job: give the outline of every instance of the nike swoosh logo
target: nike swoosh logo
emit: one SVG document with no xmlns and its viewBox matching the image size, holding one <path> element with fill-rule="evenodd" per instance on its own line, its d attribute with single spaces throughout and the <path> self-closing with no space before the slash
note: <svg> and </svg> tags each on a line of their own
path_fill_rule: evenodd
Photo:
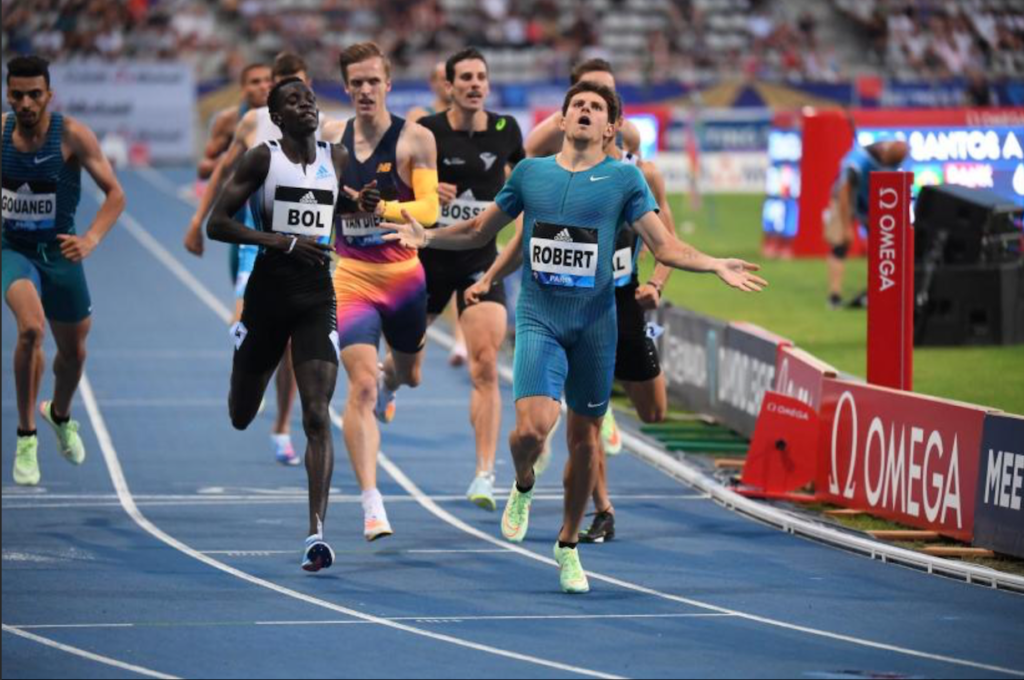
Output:
<svg viewBox="0 0 1024 680">
<path fill-rule="evenodd" d="M 35 164 L 38 165 L 43 163 L 55 157 L 55 155 L 50 155 L 42 158 L 36 157 L 33 159 Z"/>
<path fill-rule="evenodd" d="M 610 176 L 595 177 L 591 176 L 590 179 L 591 182 L 595 182 L 605 180 L 610 178 Z"/>
<path fill-rule="evenodd" d="M 591 403 L 588 402 L 588 408 L 598 408 L 607 404 L 607 401 L 595 404 Z"/>
</svg>

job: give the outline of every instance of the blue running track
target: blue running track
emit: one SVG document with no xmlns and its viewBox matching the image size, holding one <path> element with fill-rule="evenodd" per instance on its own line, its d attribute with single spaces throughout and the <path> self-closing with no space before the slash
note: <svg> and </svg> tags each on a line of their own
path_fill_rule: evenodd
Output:
<svg viewBox="0 0 1024 680">
<path fill-rule="evenodd" d="M 560 464 L 566 452 L 560 440 L 552 469 L 540 483 L 529 539 L 519 548 L 499 541 L 499 515 L 483 512 L 462 498 L 475 470 L 466 372 L 449 368 L 443 348 L 431 344 L 422 388 L 399 392 L 398 417 L 384 432 L 381 483 L 396 536 L 369 546 L 362 540 L 359 498 L 340 436 L 328 533 L 338 557 L 334 569 L 311 576 L 298 569 L 306 522 L 305 473 L 275 464 L 269 442 L 270 408 L 245 434 L 232 431 L 225 409 L 231 350 L 224 317 L 231 302 L 224 247 L 212 243 L 201 261 L 183 252 L 180 239 L 193 208 L 175 195 L 189 171 L 124 172 L 129 213 L 87 264 L 95 308 L 86 381 L 74 407 L 90 455 L 82 468 L 72 468 L 59 457 L 50 431 L 40 432 L 41 487 L 18 489 L 11 482 L 16 421 L 12 359 L 17 330 L 8 311 L 3 322 L 2 674 L 4 678 L 123 677 L 807 677 L 1024 677 L 1024 598 L 876 562 L 788 535 L 735 515 L 627 454 L 611 461 L 609 475 L 618 513 L 618 541 L 581 549 L 594 591 L 587 596 L 563 596 L 550 556 L 561 516 Z M 97 208 L 94 187 L 84 191 L 79 223 L 86 226 Z M 513 480 L 505 445 L 499 454 L 498 485 L 505 490 Z M 513 419 L 509 389 L 505 389 L 503 442 Z M 346 390 L 342 377 L 334 407 L 341 411 Z M 48 374 L 42 397 L 53 388 Z"/>
</svg>

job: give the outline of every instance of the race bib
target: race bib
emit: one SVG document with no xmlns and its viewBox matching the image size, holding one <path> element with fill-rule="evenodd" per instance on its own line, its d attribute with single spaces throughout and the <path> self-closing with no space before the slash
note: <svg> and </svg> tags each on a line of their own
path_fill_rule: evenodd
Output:
<svg viewBox="0 0 1024 680">
<path fill-rule="evenodd" d="M 483 212 L 492 202 L 463 198 L 459 198 L 454 201 L 446 205 L 441 205 L 441 212 L 438 221 L 438 226 L 445 227 L 453 225 L 458 222 L 473 219 Z"/>
<path fill-rule="evenodd" d="M 2 184 L 2 207 L 3 229 L 15 232 L 20 237 L 41 241 L 49 241 L 54 239 L 56 234 L 57 202 L 56 183 L 51 181 L 25 181 L 4 177 Z"/>
<path fill-rule="evenodd" d="M 381 246 L 386 243 L 381 237 L 388 231 L 379 227 L 380 219 L 373 213 L 359 212 L 339 215 L 339 233 L 347 245 L 361 248 Z"/>
<path fill-rule="evenodd" d="M 539 222 L 535 224 L 530 244 L 530 258 L 533 277 L 543 285 L 574 288 L 595 288 L 599 249 L 597 229 L 563 226 Z"/>
<path fill-rule="evenodd" d="M 616 287 L 625 287 L 631 283 L 634 272 L 634 244 L 635 240 L 630 230 L 624 228 L 619 234 L 616 244 L 616 249 L 613 260 L 613 275 Z"/>
<path fill-rule="evenodd" d="M 334 195 L 331 191 L 319 189 L 307 189 L 277 186 L 274 198 L 272 231 L 279 233 L 311 237 L 319 239 L 330 239 L 334 208 Z"/>
</svg>

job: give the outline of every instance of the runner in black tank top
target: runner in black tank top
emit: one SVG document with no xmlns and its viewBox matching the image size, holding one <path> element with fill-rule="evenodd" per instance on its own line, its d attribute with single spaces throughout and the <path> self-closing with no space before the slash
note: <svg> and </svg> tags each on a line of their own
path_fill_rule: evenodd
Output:
<svg viewBox="0 0 1024 680">
<path fill-rule="evenodd" d="M 319 115 L 312 90 L 299 79 L 286 79 L 275 85 L 268 99 L 271 116 L 283 133 L 280 141 L 269 141 L 248 151 L 215 206 L 208 229 L 211 238 L 225 242 L 258 245 L 261 250 L 247 288 L 242 318 L 235 330 L 236 347 L 228 402 L 233 426 L 243 431 L 256 416 L 268 384 L 289 342 L 301 401 L 307 445 L 305 460 L 309 482 L 309 534 L 303 552 L 302 568 L 311 572 L 332 566 L 334 555 L 323 536 L 334 457 L 329 406 L 335 387 L 339 363 L 335 327 L 335 304 L 329 269 L 334 210 L 348 156 L 345 148 L 315 141 Z M 257 227 L 252 230 L 232 217 L 249 199 Z M 358 199 L 365 209 L 374 210 L 380 197 L 375 190 L 364 191 Z"/>
<path fill-rule="evenodd" d="M 521 133 L 515 118 L 485 111 L 484 107 L 489 88 L 487 64 L 482 54 L 472 48 L 451 56 L 446 65 L 446 76 L 452 96 L 452 106 L 449 111 L 422 119 L 420 123 L 432 131 L 437 141 L 439 176 L 442 207 L 437 229 L 474 217 L 487 208 L 504 185 L 507 171 L 525 157 Z M 472 502 L 488 510 L 497 509 L 494 497 L 494 465 L 500 426 L 501 401 L 496 363 L 508 327 L 504 284 L 493 285 L 477 306 L 467 308 L 463 293 L 488 270 L 497 257 L 496 244 L 493 240 L 481 248 L 467 251 L 423 250 L 420 256 L 426 271 L 428 292 L 428 313 L 432 319 L 441 313 L 455 293 L 461 326 L 465 335 L 473 387 L 470 414 L 476 437 L 477 473 L 466 495 Z"/>
</svg>

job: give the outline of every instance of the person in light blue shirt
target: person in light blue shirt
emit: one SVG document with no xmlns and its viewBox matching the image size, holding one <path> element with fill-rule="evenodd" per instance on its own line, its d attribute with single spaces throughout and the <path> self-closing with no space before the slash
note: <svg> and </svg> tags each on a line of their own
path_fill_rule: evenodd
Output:
<svg viewBox="0 0 1024 680">
<path fill-rule="evenodd" d="M 752 293 L 768 284 L 752 273 L 759 267 L 742 261 L 712 258 L 675 239 L 660 222 L 654 200 L 639 168 L 609 158 L 603 151 L 605 140 L 613 135 L 619 109 L 615 93 L 603 85 L 582 81 L 569 90 L 563 104 L 564 141 L 561 153 L 553 157 L 528 159 L 519 163 L 493 204 L 475 219 L 428 231 L 406 215 L 409 224 L 383 224 L 396 232 L 385 237 L 413 248 L 468 249 L 486 243 L 520 214 L 524 214 L 523 251 L 523 290 L 517 306 L 515 371 L 516 427 L 509 441 L 517 475 L 502 521 L 502 534 L 511 542 L 521 542 L 526 536 L 535 477 L 533 468 L 558 417 L 563 391 L 568 405 L 568 445 L 570 457 L 565 478 L 565 517 L 555 550 L 563 592 L 584 593 L 590 589 L 578 555 L 579 532 L 595 480 L 595 460 L 601 449 L 600 429 L 611 393 L 617 333 L 613 260 L 618 233 L 627 224 L 642 237 L 658 260 L 668 266 L 694 272 L 714 272 L 728 285 Z"/>
<path fill-rule="evenodd" d="M 869 207 L 870 173 L 877 171 L 890 171 L 898 169 L 909 152 L 906 142 L 893 140 L 879 142 L 863 147 L 855 141 L 853 147 L 841 160 L 840 171 L 832 191 L 832 196 L 824 230 L 825 238 L 831 248 L 827 261 L 829 280 L 829 306 L 834 310 L 842 305 L 841 295 L 845 270 L 845 260 L 855 239 L 857 224 L 867 226 Z M 867 296 L 865 291 L 854 298 L 850 305 L 854 307 L 862 307 Z"/>
</svg>

